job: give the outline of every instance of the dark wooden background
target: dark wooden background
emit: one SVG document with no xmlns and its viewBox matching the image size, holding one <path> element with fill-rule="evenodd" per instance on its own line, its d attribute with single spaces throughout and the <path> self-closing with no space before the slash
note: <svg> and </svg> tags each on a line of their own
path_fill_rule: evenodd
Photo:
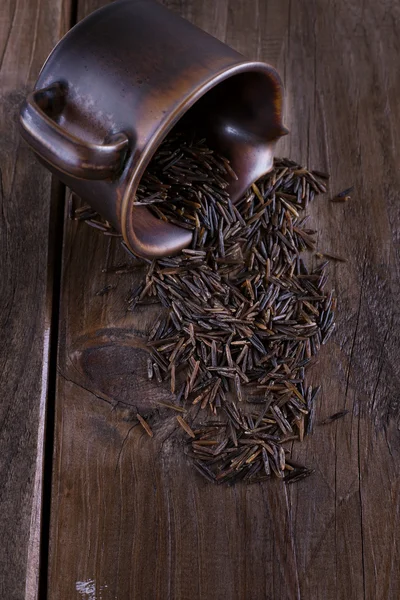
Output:
<svg viewBox="0 0 400 600">
<path fill-rule="evenodd" d="M 348 262 L 331 267 L 331 283 L 339 297 L 338 329 L 310 376 L 323 387 L 316 420 L 343 409 L 351 411 L 343 420 L 317 428 L 303 444 L 293 444 L 292 457 L 316 469 L 312 477 L 288 488 L 279 482 L 227 488 L 210 486 L 196 475 L 182 453 L 183 434 L 167 409 L 160 410 L 155 402 L 169 399 L 169 391 L 146 382 L 144 357 L 135 342 L 155 316 L 153 307 L 143 307 L 134 314 L 125 311 L 125 299 L 135 276 L 106 274 L 102 270 L 127 260 L 116 243 L 67 219 L 64 203 L 66 192 L 36 161 L 17 133 L 18 104 L 33 84 L 47 53 L 72 24 L 104 3 L 95 0 L 3 0 L 0 24 L 0 226 L 0 598 L 7 600 L 74 600 L 275 600 L 398 599 L 400 595 L 399 545 L 400 395 L 399 375 L 400 177 L 400 4 L 395 0 L 167 0 L 166 5 L 251 58 L 265 60 L 280 69 L 286 88 L 286 124 L 292 133 L 279 144 L 278 153 L 330 172 L 333 193 L 354 184 L 353 200 L 342 206 L 320 197 L 309 212 L 320 233 L 319 247 L 348 258 Z M 156 432 L 150 440 L 133 418 L 138 407 Z M 95 294 L 106 285 L 118 286 L 103 297 Z"/>
</svg>

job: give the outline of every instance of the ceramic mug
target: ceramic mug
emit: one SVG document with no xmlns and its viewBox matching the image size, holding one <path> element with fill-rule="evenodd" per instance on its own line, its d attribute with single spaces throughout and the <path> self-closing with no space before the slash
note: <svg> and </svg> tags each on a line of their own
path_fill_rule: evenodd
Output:
<svg viewBox="0 0 400 600">
<path fill-rule="evenodd" d="M 108 220 L 122 234 L 126 244 L 136 255 L 152 257 L 174 254 L 190 244 L 191 232 L 155 218 L 146 207 L 132 206 L 140 179 L 156 149 L 171 129 L 179 122 L 198 129 L 210 145 L 229 159 L 239 179 L 230 183 L 231 196 L 234 200 L 253 182 L 272 167 L 274 144 L 286 131 L 282 125 L 282 83 L 276 70 L 265 63 L 248 61 L 242 55 L 152 0 L 119 0 L 94 12 L 70 30 L 55 47 L 42 69 L 33 92 L 28 96 L 21 109 L 20 119 L 22 135 L 46 166 L 77 194 Z"/>
</svg>

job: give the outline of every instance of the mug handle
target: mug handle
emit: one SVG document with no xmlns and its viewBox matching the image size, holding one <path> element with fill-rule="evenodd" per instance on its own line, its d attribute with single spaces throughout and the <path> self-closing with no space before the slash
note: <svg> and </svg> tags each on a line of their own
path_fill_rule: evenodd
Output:
<svg viewBox="0 0 400 600">
<path fill-rule="evenodd" d="M 114 134 L 106 138 L 102 144 L 90 143 L 75 136 L 64 129 L 48 115 L 47 111 L 61 112 L 67 92 L 66 87 L 60 83 L 55 83 L 50 86 L 30 93 L 21 108 L 20 121 L 23 136 L 41 158 L 64 173 L 80 179 L 99 180 L 110 178 L 120 170 L 128 147 L 129 141 L 128 137 L 122 132 Z"/>
</svg>

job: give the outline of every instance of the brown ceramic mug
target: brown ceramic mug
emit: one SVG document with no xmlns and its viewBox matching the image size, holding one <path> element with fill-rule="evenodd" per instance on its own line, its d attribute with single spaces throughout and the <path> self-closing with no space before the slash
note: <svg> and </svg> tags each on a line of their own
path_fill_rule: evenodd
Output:
<svg viewBox="0 0 400 600">
<path fill-rule="evenodd" d="M 247 61 L 242 55 L 152 0 L 119 0 L 90 15 L 73 28 L 55 47 L 42 69 L 34 90 L 27 98 L 21 110 L 21 134 L 50 170 L 119 230 L 129 248 L 140 256 L 161 256 L 175 253 L 191 243 L 191 232 L 156 219 L 145 207 L 132 206 L 137 186 L 152 156 L 165 136 L 179 121 L 199 130 L 212 146 L 230 160 L 239 180 L 230 183 L 231 196 L 234 200 L 253 182 L 272 167 L 274 144 L 286 131 L 282 125 L 282 84 L 276 71 L 268 64 Z"/>
</svg>

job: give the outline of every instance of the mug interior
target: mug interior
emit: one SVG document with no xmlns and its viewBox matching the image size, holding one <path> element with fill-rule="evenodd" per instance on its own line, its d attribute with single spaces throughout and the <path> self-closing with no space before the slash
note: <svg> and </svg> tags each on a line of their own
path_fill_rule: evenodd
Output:
<svg viewBox="0 0 400 600">
<path fill-rule="evenodd" d="M 143 253 L 144 243 L 148 244 L 141 233 L 137 218 L 137 207 L 129 205 L 129 198 L 133 199 L 142 175 L 163 139 L 173 130 L 185 131 L 206 139 L 209 147 L 229 159 L 239 180 L 230 182 L 229 190 L 233 201 L 239 199 L 243 193 L 253 182 L 272 168 L 275 143 L 277 139 L 286 132 L 282 125 L 282 86 L 278 75 L 274 69 L 262 63 L 244 63 L 213 79 L 208 86 L 204 86 L 183 103 L 180 112 L 163 129 L 144 154 L 141 166 L 131 180 L 131 185 L 124 200 L 125 205 L 126 227 L 124 227 L 124 213 L 122 219 L 124 239 L 133 251 L 139 254 Z M 175 227 L 177 237 L 182 233 L 182 244 L 177 241 L 173 244 L 176 252 L 184 247 L 185 230 Z M 156 217 L 152 217 L 156 228 Z"/>
</svg>

